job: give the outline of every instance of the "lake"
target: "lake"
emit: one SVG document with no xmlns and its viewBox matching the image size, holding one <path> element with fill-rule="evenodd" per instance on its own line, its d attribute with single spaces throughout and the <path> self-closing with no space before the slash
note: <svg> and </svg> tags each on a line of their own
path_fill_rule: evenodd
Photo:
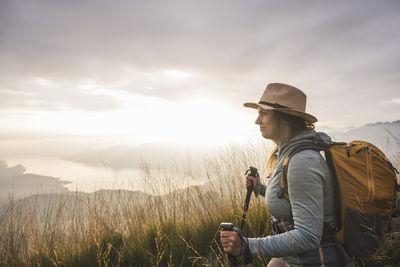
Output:
<svg viewBox="0 0 400 267">
<path fill-rule="evenodd" d="M 97 167 L 51 157 L 38 157 L 34 158 L 28 157 L 15 157 L 3 159 L 7 162 L 8 168 L 20 164 L 25 167 L 27 173 L 58 178 L 62 181 L 69 181 L 70 183 L 65 185 L 68 189 L 72 191 L 93 192 L 98 190 L 105 189 L 141 191 L 154 194 L 162 194 L 167 193 L 173 189 L 182 188 L 192 185 L 201 184 L 202 179 L 190 177 L 177 181 L 172 181 L 172 176 L 150 168 L 151 176 L 147 175 L 138 169 L 130 169 L 114 170 L 106 166 Z"/>
</svg>

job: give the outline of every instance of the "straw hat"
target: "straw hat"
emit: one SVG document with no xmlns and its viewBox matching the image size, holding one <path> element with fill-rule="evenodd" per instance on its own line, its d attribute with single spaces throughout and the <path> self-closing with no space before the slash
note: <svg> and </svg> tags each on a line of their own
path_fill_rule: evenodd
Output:
<svg viewBox="0 0 400 267">
<path fill-rule="evenodd" d="M 272 109 L 298 117 L 303 118 L 307 122 L 312 123 L 317 122 L 317 119 L 312 115 L 305 112 L 306 108 L 306 95 L 300 90 L 290 85 L 279 83 L 271 83 L 267 85 L 267 86 L 259 102 L 257 103 L 244 103 L 245 107 L 253 108 L 257 109 L 259 107 L 265 110 L 270 110 Z"/>
</svg>

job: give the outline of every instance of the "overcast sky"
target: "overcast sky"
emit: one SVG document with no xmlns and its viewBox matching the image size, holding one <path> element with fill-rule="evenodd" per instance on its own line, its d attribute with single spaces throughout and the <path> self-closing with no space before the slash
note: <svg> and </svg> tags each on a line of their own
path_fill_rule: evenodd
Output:
<svg viewBox="0 0 400 267">
<path fill-rule="evenodd" d="M 260 133 L 254 123 L 256 112 L 242 107 L 243 102 L 258 101 L 267 83 L 282 82 L 294 85 L 308 94 L 307 111 L 319 119 L 318 126 L 322 129 L 329 127 L 337 129 L 380 121 L 392 121 L 400 119 L 400 1 L 355 0 L 349 1 L 264 1 L 208 1 L 106 1 L 0 0 L 0 136 L 49 135 L 128 135 L 138 143 L 156 141 L 178 141 L 198 143 L 219 142 L 241 138 L 247 134 Z"/>
</svg>

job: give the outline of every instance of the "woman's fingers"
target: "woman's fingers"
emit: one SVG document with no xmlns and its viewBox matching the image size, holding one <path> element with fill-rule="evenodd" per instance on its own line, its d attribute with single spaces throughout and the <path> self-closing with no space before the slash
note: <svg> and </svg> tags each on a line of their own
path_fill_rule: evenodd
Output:
<svg viewBox="0 0 400 267">
<path fill-rule="evenodd" d="M 255 186 L 258 182 L 258 179 L 249 175 L 246 178 L 246 187 L 251 187 Z"/>
<path fill-rule="evenodd" d="M 238 237 L 239 239 L 238 233 L 234 231 L 222 231 L 220 234 L 220 240 L 225 252 L 229 253 L 233 251 L 233 247 L 237 242 Z"/>
<path fill-rule="evenodd" d="M 241 240 L 237 232 L 233 231 L 222 231 L 220 234 L 220 240 L 225 252 L 235 256 L 239 256 L 242 248 L 242 245 Z"/>
</svg>

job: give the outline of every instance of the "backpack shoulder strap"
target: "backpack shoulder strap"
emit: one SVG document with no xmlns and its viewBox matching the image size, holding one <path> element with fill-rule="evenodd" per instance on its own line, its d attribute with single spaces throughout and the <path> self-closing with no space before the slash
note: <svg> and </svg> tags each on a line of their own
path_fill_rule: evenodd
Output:
<svg viewBox="0 0 400 267">
<path fill-rule="evenodd" d="M 290 199 L 288 193 L 288 185 L 287 178 L 289 163 L 291 159 L 295 154 L 299 152 L 307 149 L 311 149 L 319 151 L 329 152 L 328 148 L 323 146 L 316 145 L 310 144 L 305 144 L 307 145 L 302 145 L 297 147 L 289 153 L 289 154 L 285 159 L 282 168 L 282 172 L 280 182 L 280 191 L 278 192 L 278 196 L 279 198 L 283 198 L 283 197 L 289 201 L 290 201 Z"/>
<path fill-rule="evenodd" d="M 274 168 L 275 168 L 277 157 L 278 146 L 276 145 L 271 152 L 266 166 L 267 172 L 267 178 L 270 178 Z"/>
<path fill-rule="evenodd" d="M 282 173 L 280 181 L 280 190 L 278 193 L 278 197 L 287 199 L 290 204 L 290 200 L 288 192 L 288 187 L 287 176 L 289 163 L 291 158 L 297 153 L 304 150 L 309 149 L 315 150 L 318 151 L 323 151 L 328 154 L 326 156 L 330 158 L 329 144 L 328 146 L 308 145 L 303 145 L 294 149 L 285 159 L 282 169 Z M 325 238 L 330 240 L 336 232 L 336 229 L 331 228 L 325 221 L 323 224 L 323 232 L 322 239 L 326 239 Z M 292 211 L 290 211 L 291 215 L 292 219 L 293 218 Z M 335 209 L 337 209 L 336 206 Z"/>
</svg>

